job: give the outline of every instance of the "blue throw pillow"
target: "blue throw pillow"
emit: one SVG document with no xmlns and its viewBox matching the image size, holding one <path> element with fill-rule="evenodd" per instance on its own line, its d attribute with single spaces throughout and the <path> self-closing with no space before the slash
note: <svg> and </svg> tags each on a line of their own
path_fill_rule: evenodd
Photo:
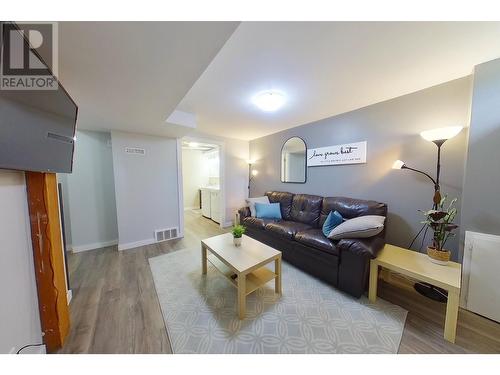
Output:
<svg viewBox="0 0 500 375">
<path fill-rule="evenodd" d="M 257 218 L 276 219 L 282 219 L 280 208 L 280 203 L 271 203 L 269 204 L 265 203 L 261 203 L 255 202 L 255 206 L 256 216 Z"/>
<path fill-rule="evenodd" d="M 327 217 L 323 225 L 322 229 L 324 236 L 328 236 L 332 230 L 343 222 L 343 218 L 339 212 L 337 211 L 331 211 Z"/>
</svg>

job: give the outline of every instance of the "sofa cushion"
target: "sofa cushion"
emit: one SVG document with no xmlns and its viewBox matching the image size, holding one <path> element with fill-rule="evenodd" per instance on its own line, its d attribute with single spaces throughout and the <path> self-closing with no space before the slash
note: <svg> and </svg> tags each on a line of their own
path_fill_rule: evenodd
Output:
<svg viewBox="0 0 500 375">
<path fill-rule="evenodd" d="M 281 214 L 280 205 L 279 203 L 260 203 L 256 202 L 255 205 L 256 217 L 259 218 L 265 218 L 270 219 L 281 220 L 282 218 Z"/>
<path fill-rule="evenodd" d="M 366 215 L 347 220 L 333 229 L 327 237 L 334 240 L 358 238 L 369 238 L 377 235 L 383 231 L 384 227 L 385 216 L 373 215 Z"/>
<path fill-rule="evenodd" d="M 295 236 L 295 240 L 304 245 L 316 248 L 316 249 L 321 250 L 334 255 L 338 255 L 338 250 L 333 242 L 324 235 L 321 229 L 314 228 L 307 230 L 298 232 Z"/>
<path fill-rule="evenodd" d="M 263 197 L 259 197 L 249 198 L 245 199 L 246 202 L 251 213 L 251 216 L 255 217 L 256 215 L 255 207 L 255 203 L 270 203 L 269 200 L 270 199 L 266 196 L 261 196 Z"/>
<path fill-rule="evenodd" d="M 291 216 L 291 220 L 307 224 L 316 227 L 318 226 L 321 207 L 322 201 L 323 198 L 319 196 L 306 194 L 295 194 L 293 197 L 290 216 Z"/>
<path fill-rule="evenodd" d="M 304 231 L 311 228 L 311 226 L 306 224 L 292 221 L 279 221 L 277 222 L 273 222 L 265 225 L 265 230 L 290 239 L 294 237 L 296 233 L 300 231 Z"/>
<path fill-rule="evenodd" d="M 282 192 L 272 191 L 270 192 L 266 192 L 265 195 L 268 196 L 270 203 L 280 203 L 280 207 L 283 220 L 290 220 L 290 213 L 292 204 L 293 194 L 288 192 Z"/>
<path fill-rule="evenodd" d="M 334 228 L 339 225 L 343 222 L 343 218 L 338 211 L 331 211 L 322 226 L 322 230 L 323 234 L 327 237 Z"/>
<path fill-rule="evenodd" d="M 274 222 L 274 220 L 270 219 L 262 219 L 254 217 L 249 216 L 244 218 L 242 224 L 247 227 L 255 228 L 264 230 L 265 226 L 270 223 Z"/>
<path fill-rule="evenodd" d="M 319 225 L 322 226 L 330 212 L 336 210 L 341 214 L 344 219 L 350 219 L 356 217 L 367 215 L 374 215 L 387 216 L 387 206 L 386 204 L 370 200 L 366 200 L 341 197 L 325 197 L 322 204 Z"/>
</svg>

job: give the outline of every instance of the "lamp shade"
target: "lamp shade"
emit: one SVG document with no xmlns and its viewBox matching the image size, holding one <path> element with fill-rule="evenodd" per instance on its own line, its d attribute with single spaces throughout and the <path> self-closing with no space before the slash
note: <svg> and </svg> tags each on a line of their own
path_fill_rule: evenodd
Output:
<svg viewBox="0 0 500 375">
<path fill-rule="evenodd" d="M 451 127 L 446 127 L 429 130 L 421 132 L 420 135 L 425 139 L 432 142 L 440 140 L 444 141 L 452 138 L 458 134 L 464 128 L 461 126 L 449 126 Z"/>
<path fill-rule="evenodd" d="M 392 169 L 402 169 L 402 168 L 405 164 L 404 162 L 400 160 L 396 160 L 393 164 Z"/>
</svg>

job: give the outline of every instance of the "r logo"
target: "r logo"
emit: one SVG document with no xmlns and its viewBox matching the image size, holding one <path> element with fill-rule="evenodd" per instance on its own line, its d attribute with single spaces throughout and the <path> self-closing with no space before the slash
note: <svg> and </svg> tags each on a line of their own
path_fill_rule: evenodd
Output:
<svg viewBox="0 0 500 375">
<path fill-rule="evenodd" d="M 2 52 L 0 78 L 1 76 L 0 89 L 5 90 L 32 90 L 57 89 L 57 47 L 57 24 L 53 23 L 8 23 L 4 22 L 2 26 L 1 34 Z"/>
</svg>

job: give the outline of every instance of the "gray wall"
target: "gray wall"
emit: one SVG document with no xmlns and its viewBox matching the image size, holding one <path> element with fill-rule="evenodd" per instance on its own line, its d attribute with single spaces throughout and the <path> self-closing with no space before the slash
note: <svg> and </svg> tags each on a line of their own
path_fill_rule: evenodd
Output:
<svg viewBox="0 0 500 375">
<path fill-rule="evenodd" d="M 463 203 L 461 220 L 462 238 L 466 230 L 476 231 L 491 234 L 500 235 L 500 168 L 499 164 L 500 160 L 500 58 L 475 67 L 470 129 L 469 136 L 465 178 L 463 192 Z"/>
<path fill-rule="evenodd" d="M 422 217 L 416 210 L 432 208 L 433 185 L 425 177 L 409 171 L 391 169 L 393 162 L 399 159 L 416 168 L 435 174 L 437 148 L 434 144 L 421 138 L 419 133 L 424 130 L 453 125 L 468 126 L 471 92 L 471 77 L 469 76 L 407 95 L 257 139 L 250 142 L 250 157 L 256 161 L 255 167 L 259 172 L 252 183 L 251 196 L 261 195 L 267 190 L 276 190 L 332 196 L 344 196 L 382 201 L 388 203 L 387 241 L 405 247 L 420 228 Z M 298 136 L 304 139 L 308 148 L 312 148 L 367 140 L 367 164 L 337 166 L 309 167 L 306 184 L 288 184 L 280 182 L 280 147 L 291 136 Z M 463 179 L 467 129 L 446 143 L 443 147 L 441 182 L 442 191 L 452 197 L 458 197 L 460 202 Z M 447 245 L 456 259 L 458 252 L 458 241 L 454 239 Z"/>
<path fill-rule="evenodd" d="M 66 191 L 63 195 L 65 215 L 65 225 L 67 241 L 74 251 L 88 250 L 116 244 L 118 237 L 112 152 L 110 133 L 90 131 L 78 131 L 75 151 L 73 173 L 65 176 L 60 176 L 59 180 Z"/>
<path fill-rule="evenodd" d="M 154 242 L 154 230 L 176 227 L 180 229 L 177 164 L 177 144 L 176 139 L 113 131 L 111 134 L 115 183 L 119 240 L 119 249 L 139 246 Z M 125 153 L 125 147 L 136 147 L 146 149 L 146 155 L 134 155 Z"/>
</svg>

